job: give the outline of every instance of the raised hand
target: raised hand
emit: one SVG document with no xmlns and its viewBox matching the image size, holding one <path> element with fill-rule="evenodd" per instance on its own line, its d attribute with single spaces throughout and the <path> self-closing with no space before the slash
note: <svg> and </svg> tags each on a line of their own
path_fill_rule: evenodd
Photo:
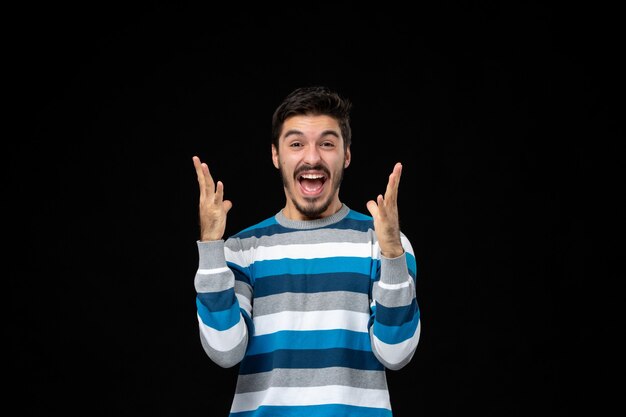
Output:
<svg viewBox="0 0 626 417">
<path fill-rule="evenodd" d="M 227 213 L 232 207 L 232 202 L 228 200 L 223 200 L 224 190 L 223 182 L 219 181 L 215 184 L 210 172 L 207 164 L 200 161 L 199 157 L 193 156 L 193 162 L 197 175 L 200 193 L 199 202 L 200 240 L 203 241 L 221 240 L 225 232 Z"/>
<path fill-rule="evenodd" d="M 403 254 L 404 250 L 401 243 L 400 236 L 399 219 L 397 201 L 399 184 L 402 170 L 402 165 L 398 161 L 395 165 L 388 181 L 384 196 L 380 193 L 375 201 L 371 200 L 367 202 L 367 208 L 373 218 L 376 236 L 379 243 L 381 254 L 388 258 L 394 258 Z"/>
</svg>

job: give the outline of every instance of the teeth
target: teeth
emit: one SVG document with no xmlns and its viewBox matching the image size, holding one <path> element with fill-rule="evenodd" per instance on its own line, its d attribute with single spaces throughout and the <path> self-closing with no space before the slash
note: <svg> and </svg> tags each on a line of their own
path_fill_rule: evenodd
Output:
<svg viewBox="0 0 626 417">
<path fill-rule="evenodd" d="M 301 176 L 303 177 L 301 178 L 308 179 L 319 179 L 323 178 L 323 175 L 316 175 L 310 174 L 306 174 Z"/>
</svg>

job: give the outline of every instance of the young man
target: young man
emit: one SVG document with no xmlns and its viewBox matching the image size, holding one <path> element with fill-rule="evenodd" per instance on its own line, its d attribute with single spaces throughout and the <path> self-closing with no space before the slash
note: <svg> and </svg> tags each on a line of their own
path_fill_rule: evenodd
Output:
<svg viewBox="0 0 626 417">
<path fill-rule="evenodd" d="M 193 160 L 200 188 L 199 215 L 200 219 L 199 266 L 195 278 L 196 300 L 201 343 L 208 356 L 223 368 L 239 364 L 238 379 L 230 415 L 239 417 L 278 416 L 348 416 L 367 417 L 392 415 L 385 369 L 402 369 L 413 357 L 420 335 L 420 315 L 415 292 L 416 261 L 410 242 L 399 228 L 397 198 L 402 166 L 398 162 L 390 175 L 385 193 L 366 203 L 370 216 L 352 210 L 340 201 L 339 193 L 344 171 L 351 162 L 350 102 L 327 88 L 312 87 L 294 90 L 275 111 L 272 122 L 272 159 L 282 178 L 286 200 L 284 208 L 275 215 L 224 240 L 226 217 L 233 203 L 224 199 L 223 183 L 214 182 L 207 165 L 194 155 Z"/>
</svg>

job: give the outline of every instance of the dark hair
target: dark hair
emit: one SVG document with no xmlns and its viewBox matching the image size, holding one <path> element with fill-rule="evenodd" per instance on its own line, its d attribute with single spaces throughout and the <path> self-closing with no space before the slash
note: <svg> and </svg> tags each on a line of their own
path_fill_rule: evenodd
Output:
<svg viewBox="0 0 626 417">
<path fill-rule="evenodd" d="M 341 97 L 338 93 L 333 91 L 326 87 L 320 86 L 298 88 L 291 92 L 283 101 L 275 111 L 272 118 L 272 143 L 278 150 L 278 140 L 285 120 L 290 117 L 300 115 L 327 115 L 337 120 L 339 124 L 344 144 L 344 151 L 351 143 L 350 112 L 352 105 L 348 99 Z"/>
</svg>

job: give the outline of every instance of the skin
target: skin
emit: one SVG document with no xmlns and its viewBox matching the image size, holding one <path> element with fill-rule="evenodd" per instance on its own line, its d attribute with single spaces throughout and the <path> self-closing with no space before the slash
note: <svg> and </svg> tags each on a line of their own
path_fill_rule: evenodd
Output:
<svg viewBox="0 0 626 417">
<path fill-rule="evenodd" d="M 339 196 L 339 190 L 344 169 L 349 166 L 351 157 L 350 149 L 344 150 L 340 128 L 336 120 L 328 116 L 294 116 L 285 120 L 281 134 L 278 141 L 279 149 L 272 145 L 272 159 L 275 167 L 280 170 L 286 198 L 286 204 L 283 212 L 286 217 L 293 220 L 309 220 L 326 217 L 337 212 L 342 206 Z M 303 175 L 323 175 L 324 183 L 318 192 L 307 192 L 298 180 Z"/>
<path fill-rule="evenodd" d="M 294 220 L 308 220 L 327 217 L 337 212 L 343 206 L 338 195 L 344 170 L 350 165 L 351 153 L 349 148 L 344 150 L 343 140 L 338 122 L 329 116 L 321 115 L 297 115 L 285 120 L 278 143 L 278 149 L 272 144 L 272 158 L 274 165 L 281 173 L 286 200 L 283 214 L 288 218 Z M 404 253 L 401 243 L 397 202 L 398 190 L 403 165 L 397 162 L 390 175 L 384 195 L 379 194 L 375 200 L 370 200 L 365 205 L 373 218 L 375 231 L 382 255 L 388 258 L 398 257 Z M 200 191 L 199 212 L 201 236 L 200 241 L 222 240 L 225 230 L 227 214 L 232 207 L 232 202 L 224 199 L 224 187 L 221 181 L 214 182 L 207 165 L 196 156 L 192 158 L 197 175 Z M 323 185 L 319 189 L 307 190 L 298 180 L 302 175 L 323 176 Z"/>
</svg>

